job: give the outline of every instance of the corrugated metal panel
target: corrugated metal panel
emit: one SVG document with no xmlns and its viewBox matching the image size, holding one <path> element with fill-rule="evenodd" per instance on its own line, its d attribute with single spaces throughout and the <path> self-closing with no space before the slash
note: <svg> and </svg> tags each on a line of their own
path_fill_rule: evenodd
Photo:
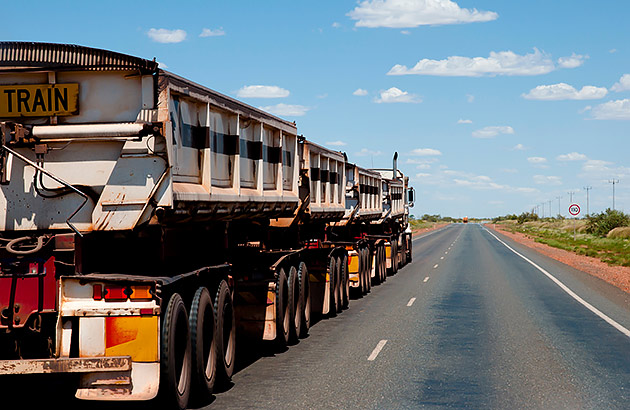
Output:
<svg viewBox="0 0 630 410">
<path fill-rule="evenodd" d="M 157 70 L 157 62 L 110 51 L 69 44 L 62 44 L 27 42 L 0 42 L 0 71 L 13 70 L 53 69 L 108 70 L 139 70 L 146 73 L 151 73 Z"/>
</svg>

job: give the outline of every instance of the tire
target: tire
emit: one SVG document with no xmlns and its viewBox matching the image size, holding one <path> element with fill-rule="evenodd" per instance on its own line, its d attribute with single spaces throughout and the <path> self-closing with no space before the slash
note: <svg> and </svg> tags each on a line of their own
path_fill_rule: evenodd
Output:
<svg viewBox="0 0 630 410">
<path fill-rule="evenodd" d="M 370 292 L 372 287 L 371 280 L 371 273 L 369 255 L 369 250 L 367 247 L 363 249 L 365 264 L 365 274 L 367 287 L 366 294 Z"/>
<path fill-rule="evenodd" d="M 408 247 L 408 257 L 407 261 L 408 263 L 412 262 L 412 238 L 413 237 L 409 236 Z"/>
<path fill-rule="evenodd" d="M 171 296 L 162 320 L 161 345 L 160 385 L 161 401 L 168 404 L 170 408 L 185 409 L 188 405 L 191 389 L 191 369 L 192 365 L 191 358 L 191 345 L 188 315 L 183 301 L 180 295 L 176 293 Z"/>
<path fill-rule="evenodd" d="M 384 247 L 379 245 L 377 248 L 377 267 L 379 274 L 381 278 L 381 282 L 385 282 L 387 278 L 387 274 L 384 263 Z"/>
<path fill-rule="evenodd" d="M 302 316 L 301 318 L 302 310 L 302 300 L 300 289 L 300 281 L 298 276 L 297 269 L 293 266 L 290 267 L 288 278 L 288 285 L 289 315 L 289 327 L 290 325 L 289 340 L 292 343 L 296 343 L 301 332 Z"/>
<path fill-rule="evenodd" d="M 350 296 L 350 286 L 348 264 L 348 259 L 347 255 L 343 255 L 341 259 L 341 263 L 340 267 L 341 273 L 341 292 L 342 308 L 346 310 L 349 306 Z"/>
<path fill-rule="evenodd" d="M 337 307 L 336 303 L 337 299 L 336 293 L 337 285 L 337 269 L 336 258 L 330 257 L 328 272 L 329 272 L 329 309 L 328 316 L 332 317 L 336 316 L 337 311 Z"/>
<path fill-rule="evenodd" d="M 204 287 L 200 287 L 195 294 L 191 305 L 189 322 L 191 339 L 192 355 L 192 360 L 193 394 L 198 397 L 203 398 L 209 397 L 213 391 L 216 379 L 216 331 L 214 305 L 208 289 Z"/>
<path fill-rule="evenodd" d="M 285 348 L 289 340 L 291 323 L 290 312 L 290 306 L 293 302 L 289 300 L 289 296 L 288 280 L 284 268 L 280 268 L 276 284 L 275 305 L 276 303 L 276 336 L 275 341 L 279 349 L 280 348 Z"/>
<path fill-rule="evenodd" d="M 236 335 L 235 317 L 232 296 L 226 282 L 223 279 L 219 284 L 215 297 L 214 304 L 216 331 L 216 353 L 217 383 L 224 385 L 230 381 L 233 374 L 235 361 Z"/>
<path fill-rule="evenodd" d="M 358 267 L 359 285 L 357 293 L 359 297 L 363 296 L 366 292 L 365 288 L 366 288 L 364 273 L 364 265 L 363 254 L 362 249 L 358 249 L 357 252 L 358 263 Z"/>
<path fill-rule="evenodd" d="M 342 259 L 339 255 L 336 259 L 336 271 L 337 275 L 336 276 L 337 280 L 335 290 L 336 288 L 336 301 L 337 313 L 341 313 L 343 309 L 342 304 L 343 306 L 343 281 L 344 279 L 343 276 Z"/>
<path fill-rule="evenodd" d="M 310 279 L 306 263 L 302 262 L 299 265 L 297 272 L 300 284 L 300 296 L 302 300 L 301 320 L 300 337 L 303 338 L 307 336 L 310 328 L 311 320 L 311 306 L 310 283 Z"/>
</svg>

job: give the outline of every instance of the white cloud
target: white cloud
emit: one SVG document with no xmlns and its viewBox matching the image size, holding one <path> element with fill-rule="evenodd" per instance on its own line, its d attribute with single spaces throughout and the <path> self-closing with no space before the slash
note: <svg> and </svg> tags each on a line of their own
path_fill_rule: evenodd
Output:
<svg viewBox="0 0 630 410">
<path fill-rule="evenodd" d="M 533 178 L 535 183 L 541 185 L 562 185 L 562 178 L 558 176 L 557 176 L 556 176 L 534 175 Z"/>
<path fill-rule="evenodd" d="M 203 28 L 201 33 L 200 33 L 199 37 L 210 37 L 221 36 L 225 36 L 226 34 L 222 27 L 221 27 L 217 29 L 213 29 Z"/>
<path fill-rule="evenodd" d="M 342 26 L 341 24 L 337 22 L 333 22 L 332 25 L 333 28 L 341 28 Z"/>
<path fill-rule="evenodd" d="M 498 14 L 490 11 L 480 11 L 473 9 L 460 8 L 458 4 L 450 0 L 364 0 L 358 6 L 347 14 L 351 19 L 356 20 L 355 26 L 374 28 L 378 27 L 399 28 L 410 28 L 425 25 L 441 25 L 491 21 L 498 18 Z"/>
<path fill-rule="evenodd" d="M 616 100 L 607 102 L 594 107 L 590 110 L 591 112 L 592 118 L 599 120 L 630 120 L 630 99 L 625 99 L 621 100 Z"/>
<path fill-rule="evenodd" d="M 332 141 L 326 142 L 326 145 L 331 146 L 346 146 L 347 144 L 346 142 L 339 140 L 335 141 Z"/>
<path fill-rule="evenodd" d="M 179 29 L 172 30 L 166 29 L 159 29 L 151 28 L 146 34 L 154 41 L 161 43 L 177 43 L 181 42 L 185 40 L 187 35 L 186 31 Z"/>
<path fill-rule="evenodd" d="M 471 124 L 473 123 L 472 120 L 466 119 L 460 119 L 456 122 L 459 124 Z"/>
<path fill-rule="evenodd" d="M 626 91 L 630 90 L 630 74 L 624 74 L 617 83 L 614 84 L 611 88 L 612 91 L 619 92 Z"/>
<path fill-rule="evenodd" d="M 353 95 L 358 96 L 364 96 L 368 95 L 368 91 L 364 89 L 359 88 L 353 92 Z"/>
<path fill-rule="evenodd" d="M 411 33 L 411 32 L 407 30 L 403 30 L 402 29 L 401 34 L 406 35 L 410 35 Z"/>
<path fill-rule="evenodd" d="M 519 143 L 520 144 L 516 144 L 512 149 L 514 150 L 521 151 L 526 149 L 524 145 Z"/>
<path fill-rule="evenodd" d="M 418 156 L 438 156 L 442 155 L 442 152 L 438 150 L 430 148 L 420 148 L 416 149 L 413 149 L 410 153 L 411 155 Z"/>
<path fill-rule="evenodd" d="M 380 97 L 375 98 L 374 102 L 379 103 L 419 103 L 422 101 L 420 97 L 414 94 L 411 94 L 405 91 L 403 91 L 395 87 L 390 88 L 390 89 L 380 92 Z"/>
<path fill-rule="evenodd" d="M 271 106 L 259 107 L 260 109 L 271 113 L 275 115 L 282 116 L 302 116 L 306 114 L 311 108 L 300 105 L 292 105 L 282 103 L 275 105 Z"/>
<path fill-rule="evenodd" d="M 548 168 L 547 161 L 547 159 L 543 157 L 528 157 L 527 160 L 531 165 L 540 168 Z"/>
<path fill-rule="evenodd" d="M 382 152 L 380 151 L 369 150 L 368 148 L 362 148 L 362 149 L 354 155 L 359 156 L 361 157 L 364 156 L 378 156 L 382 154 Z"/>
<path fill-rule="evenodd" d="M 571 153 L 559 155 L 556 159 L 560 161 L 578 161 L 587 160 L 588 158 L 585 154 L 581 154 L 576 152 L 571 152 Z"/>
<path fill-rule="evenodd" d="M 605 97 L 608 92 L 607 88 L 591 86 L 585 86 L 579 91 L 570 85 L 563 83 L 557 83 L 559 84 L 547 85 L 540 85 L 531 90 L 526 94 L 522 94 L 523 98 L 533 100 L 577 100 L 600 99 Z"/>
<path fill-rule="evenodd" d="M 468 94 L 466 95 L 468 103 L 473 103 L 475 99 L 475 96 L 471 94 Z"/>
<path fill-rule="evenodd" d="M 478 130 L 472 132 L 472 136 L 476 138 L 492 138 L 497 136 L 500 134 L 514 134 L 514 129 L 509 126 L 488 126 Z"/>
<path fill-rule="evenodd" d="M 585 59 L 590 57 L 582 55 L 577 55 L 574 53 L 569 57 L 562 57 L 558 59 L 558 66 L 562 68 L 576 68 L 583 65 Z"/>
<path fill-rule="evenodd" d="M 546 74 L 560 68 L 573 68 L 570 64 L 555 64 L 549 55 L 535 48 L 531 54 L 519 55 L 511 51 L 491 52 L 489 57 L 475 57 L 451 56 L 442 60 L 421 59 L 413 68 L 398 64 L 391 68 L 387 75 L 420 75 L 476 77 L 501 75 L 514 76 L 526 76 Z"/>
<path fill-rule="evenodd" d="M 277 86 L 253 85 L 249 86 L 244 86 L 236 92 L 239 98 L 284 98 L 289 96 L 290 92 L 287 90 Z"/>
</svg>

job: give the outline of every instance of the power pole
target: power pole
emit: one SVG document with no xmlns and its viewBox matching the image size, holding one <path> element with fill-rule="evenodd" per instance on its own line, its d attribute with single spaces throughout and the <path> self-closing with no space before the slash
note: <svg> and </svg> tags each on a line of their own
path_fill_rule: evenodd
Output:
<svg viewBox="0 0 630 410">
<path fill-rule="evenodd" d="M 560 217 L 561 213 L 561 206 L 560 201 L 562 197 L 560 196 L 555 198 L 558 199 L 558 214 Z"/>
<path fill-rule="evenodd" d="M 613 208 L 611 209 L 615 210 L 615 185 L 619 183 L 619 180 L 614 180 L 615 179 L 607 181 L 612 184 L 613 190 Z"/>
<path fill-rule="evenodd" d="M 570 195 L 570 204 L 573 204 L 573 194 L 575 193 L 574 191 L 571 191 L 567 193 Z"/>
<path fill-rule="evenodd" d="M 587 210 L 586 215 L 588 216 L 590 214 L 589 209 L 589 190 L 593 189 L 592 188 L 591 186 L 587 186 L 583 188 L 586 190 L 587 198 Z"/>
<path fill-rule="evenodd" d="M 549 205 L 549 216 L 552 217 L 552 201 L 554 200 L 550 200 L 548 201 Z"/>
</svg>

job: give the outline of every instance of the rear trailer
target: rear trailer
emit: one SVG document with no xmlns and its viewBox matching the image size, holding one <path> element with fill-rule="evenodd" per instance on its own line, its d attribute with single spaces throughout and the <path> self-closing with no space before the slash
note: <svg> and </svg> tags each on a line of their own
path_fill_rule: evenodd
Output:
<svg viewBox="0 0 630 410">
<path fill-rule="evenodd" d="M 208 397 L 216 384 L 229 381 L 234 371 L 237 333 L 283 346 L 307 334 L 315 316 L 338 314 L 349 305 L 351 288 L 361 295 L 387 278 L 387 267 L 403 265 L 405 248 L 408 180 L 398 170 L 388 176 L 350 164 L 344 154 L 319 146 L 298 135 L 296 125 L 158 68 L 156 62 L 103 50 L 61 44 L 0 42 L 0 220 L 0 377 L 33 374 L 78 373 L 77 398 L 93 400 L 148 400 L 158 397 L 176 408 L 185 408 L 191 396 Z"/>
</svg>

